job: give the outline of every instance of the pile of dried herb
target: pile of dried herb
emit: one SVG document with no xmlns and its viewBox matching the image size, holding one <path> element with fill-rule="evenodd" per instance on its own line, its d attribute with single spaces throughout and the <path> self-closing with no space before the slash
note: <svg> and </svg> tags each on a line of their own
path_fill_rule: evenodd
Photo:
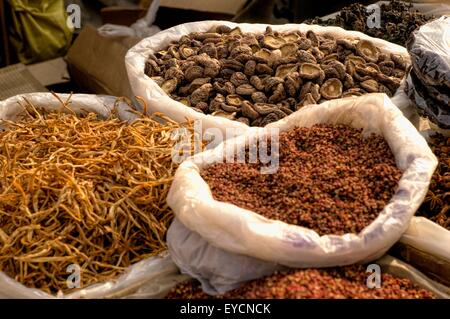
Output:
<svg viewBox="0 0 450 319">
<path fill-rule="evenodd" d="M 275 174 L 261 174 L 262 163 L 220 163 L 211 165 L 202 170 L 201 175 L 208 184 L 215 200 L 231 203 L 259 214 L 267 218 L 281 221 L 315 230 L 319 235 L 342 235 L 348 233 L 358 233 L 375 220 L 394 194 L 402 174 L 396 166 L 394 157 L 387 143 L 382 136 L 373 134 L 364 139 L 362 130 L 343 125 L 317 124 L 310 128 L 302 127 L 281 133 L 279 139 L 279 166 Z"/>
<path fill-rule="evenodd" d="M 425 15 L 414 9 L 412 4 L 395 0 L 393 0 L 388 3 L 380 5 L 380 28 L 373 27 L 369 27 L 367 21 L 374 11 L 368 10 L 365 5 L 359 3 L 355 3 L 343 8 L 337 16 L 333 18 L 325 20 L 318 17 L 314 19 L 305 21 L 305 23 L 329 26 L 336 26 L 341 27 L 347 30 L 353 30 L 362 32 L 370 36 L 383 39 L 400 45 L 405 46 L 409 36 L 413 31 L 434 18 L 435 17 Z"/>
<path fill-rule="evenodd" d="M 417 214 L 428 218 L 450 231 L 450 137 L 446 137 L 440 134 L 437 134 L 430 139 L 429 144 L 434 153 L 437 157 L 439 162 L 438 166 L 432 178 L 427 195 L 422 205 L 419 209 Z"/>
<path fill-rule="evenodd" d="M 417 287 L 408 279 L 401 279 L 388 274 L 381 274 L 381 287 L 370 289 L 366 283 L 368 274 L 363 266 L 355 265 L 340 268 L 293 270 L 281 272 L 255 280 L 249 281 L 239 288 L 215 297 L 210 296 L 203 292 L 199 283 L 192 281 L 186 281 L 173 288 L 166 298 L 171 299 L 210 299 L 215 298 L 222 299 L 300 299 L 304 298 L 323 299 L 339 299 L 346 298 L 369 299 L 427 299 L 435 297 L 433 293 Z"/>
<path fill-rule="evenodd" d="M 64 111 L 45 113 L 28 104 L 20 119 L 15 122 L 3 120 L 1 124 L 5 130 L 0 133 L 0 270 L 28 287 L 38 288 L 50 293 L 68 292 L 66 281 L 69 275 L 66 268 L 73 263 L 81 268 L 81 289 L 93 283 L 114 279 L 129 266 L 147 257 L 153 256 L 166 249 L 165 234 L 174 214 L 166 205 L 166 195 L 170 186 L 176 166 L 171 157 L 173 143 L 171 133 L 181 125 L 164 118 L 166 124 L 161 124 L 152 117 L 143 117 L 130 124 L 112 116 L 105 120 L 93 113 L 77 116 L 65 106 Z"/>
</svg>

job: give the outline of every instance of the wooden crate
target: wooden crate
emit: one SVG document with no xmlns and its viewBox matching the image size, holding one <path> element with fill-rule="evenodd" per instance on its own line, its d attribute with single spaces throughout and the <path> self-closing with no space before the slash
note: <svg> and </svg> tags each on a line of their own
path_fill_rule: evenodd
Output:
<svg viewBox="0 0 450 319">
<path fill-rule="evenodd" d="M 439 257 L 435 256 L 404 243 L 398 242 L 391 249 L 389 253 L 390 254 L 402 260 L 423 272 L 425 274 L 432 279 L 450 287 L 450 261 L 444 259 Z"/>
</svg>

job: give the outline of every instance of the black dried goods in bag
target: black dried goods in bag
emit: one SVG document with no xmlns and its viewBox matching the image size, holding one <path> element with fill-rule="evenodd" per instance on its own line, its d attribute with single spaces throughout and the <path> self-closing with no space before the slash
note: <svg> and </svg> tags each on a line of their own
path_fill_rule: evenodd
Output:
<svg viewBox="0 0 450 319">
<path fill-rule="evenodd" d="M 427 87 L 423 85 L 421 81 L 417 77 L 413 70 L 411 69 L 408 75 L 406 82 L 406 92 L 408 96 L 415 104 L 420 115 L 427 118 L 431 121 L 436 124 L 440 127 L 444 129 L 450 128 L 450 108 L 448 104 L 441 103 L 433 98 L 429 95 Z"/>
<path fill-rule="evenodd" d="M 416 104 L 420 114 L 427 117 L 440 127 L 446 129 L 450 128 L 450 16 L 444 16 L 423 26 L 411 35 L 407 43 L 407 48 L 411 58 L 412 66 L 407 79 L 406 93 Z"/>
<path fill-rule="evenodd" d="M 407 43 L 407 48 L 410 55 L 413 68 L 416 73 L 421 75 L 425 85 L 440 86 L 446 86 L 450 91 L 450 16 L 445 16 L 424 25 L 411 35 Z"/>
</svg>

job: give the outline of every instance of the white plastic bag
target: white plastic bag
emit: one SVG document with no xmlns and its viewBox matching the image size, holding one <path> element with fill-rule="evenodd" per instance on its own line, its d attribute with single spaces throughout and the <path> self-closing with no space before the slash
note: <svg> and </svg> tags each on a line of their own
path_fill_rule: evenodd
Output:
<svg viewBox="0 0 450 319">
<path fill-rule="evenodd" d="M 133 24 L 129 27 L 119 25 L 109 24 L 104 25 L 98 29 L 99 33 L 103 36 L 111 38 L 118 37 L 127 37 L 131 36 L 134 37 L 143 38 L 151 36 L 159 32 L 160 28 L 157 26 L 153 25 L 156 18 L 156 15 L 160 5 L 160 0 L 153 0 L 144 18 L 138 20 Z"/>
<path fill-rule="evenodd" d="M 263 33 L 268 25 L 266 24 L 252 24 L 244 23 L 240 24 L 224 21 L 202 21 L 197 22 L 182 24 L 163 31 L 151 37 L 144 39 L 128 51 L 125 60 L 130 84 L 134 95 L 143 97 L 147 101 L 150 112 L 162 112 L 176 121 L 184 121 L 186 118 L 202 120 L 202 129 L 214 128 L 218 128 L 224 131 L 225 127 L 235 128 L 249 128 L 245 124 L 220 117 L 202 114 L 183 104 L 170 98 L 157 84 L 144 73 L 145 63 L 149 55 L 165 48 L 172 41 L 179 40 L 181 36 L 193 32 L 204 32 L 210 30 L 213 26 L 222 25 L 226 25 L 233 28 L 239 26 L 243 32 Z M 362 33 L 354 31 L 347 31 L 337 27 L 324 27 L 315 25 L 297 24 L 287 24 L 283 25 L 270 25 L 274 31 L 284 32 L 298 30 L 305 33 L 308 30 L 312 30 L 318 34 L 326 33 L 339 38 L 357 38 L 370 40 L 379 48 L 384 51 L 401 55 L 409 62 L 409 57 L 405 48 L 380 39 L 370 37 Z M 397 90 L 395 97 L 399 94 L 401 95 L 395 101 L 409 108 L 409 102 L 402 91 Z"/>
<path fill-rule="evenodd" d="M 180 275 L 178 269 L 166 252 L 161 255 L 145 259 L 129 267 L 125 272 L 115 280 L 93 285 L 61 297 L 66 298 L 111 298 L 126 297 L 157 298 L 162 296 L 175 284 L 186 277 Z M 106 118 L 114 108 L 121 119 L 129 121 L 136 119 L 137 115 L 131 112 L 129 106 L 122 102 L 116 103 L 117 98 L 109 96 L 100 96 L 84 94 L 75 94 L 70 97 L 70 108 L 76 112 L 85 111 L 97 113 Z M 30 93 L 0 101 L 0 119 L 14 120 L 23 110 L 19 103 L 23 103 L 27 100 L 37 107 L 49 110 L 61 109 L 61 102 L 50 93 Z M 56 298 L 51 295 L 37 289 L 29 289 L 0 271 L 0 298 Z M 58 97 L 65 102 L 69 98 L 69 94 L 59 94 Z"/>
<path fill-rule="evenodd" d="M 171 257 L 182 273 L 198 280 L 202 285 L 203 291 L 211 295 L 222 294 L 226 292 L 237 288 L 247 281 L 260 278 L 264 276 L 269 275 L 276 271 L 287 268 L 274 262 L 265 261 L 252 257 L 240 254 L 235 254 L 211 245 L 197 233 L 188 229 L 176 218 L 172 223 L 168 230 L 167 237 L 167 243 Z"/>
<path fill-rule="evenodd" d="M 370 261 L 380 257 L 398 240 L 406 229 L 413 215 L 425 197 L 431 177 L 437 165 L 437 161 L 424 139 L 385 94 L 369 94 L 363 97 L 334 100 L 322 104 L 305 107 L 287 117 L 264 128 L 249 131 L 244 135 L 231 139 L 215 148 L 196 155 L 182 163 L 179 167 L 168 195 L 167 201 L 179 220 L 189 229 L 196 232 L 213 245 L 233 253 L 245 255 L 293 267 L 318 267 L 343 265 Z M 268 219 L 258 214 L 231 204 L 214 200 L 207 184 L 198 172 L 210 163 L 221 162 L 226 149 L 236 147 L 239 151 L 254 134 L 268 134 L 270 128 L 278 128 L 283 132 L 299 126 L 309 127 L 317 123 L 347 124 L 363 130 L 364 134 L 373 133 L 381 134 L 388 143 L 395 157 L 397 166 L 403 173 L 396 192 L 391 200 L 377 218 L 359 234 L 332 235 L 320 236 L 313 230 Z"/>
<path fill-rule="evenodd" d="M 424 217 L 414 217 L 411 222 L 408 228 L 401 238 L 400 241 L 413 247 L 421 250 L 434 256 L 442 258 L 450 262 L 450 231 L 444 228 Z"/>
</svg>

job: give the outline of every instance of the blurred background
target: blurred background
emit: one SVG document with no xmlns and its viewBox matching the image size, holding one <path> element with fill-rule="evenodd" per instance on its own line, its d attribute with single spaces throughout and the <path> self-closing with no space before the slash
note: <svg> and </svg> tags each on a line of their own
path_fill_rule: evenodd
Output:
<svg viewBox="0 0 450 319">
<path fill-rule="evenodd" d="M 0 58 L 0 100 L 21 93 L 51 90 L 62 92 L 76 92 L 130 96 L 131 92 L 126 79 L 126 71 L 123 61 L 127 50 L 142 38 L 153 34 L 161 30 L 186 22 L 208 20 L 229 20 L 237 22 L 262 23 L 274 24 L 297 23 L 339 12 L 343 8 L 355 3 L 366 5 L 376 2 L 369 0 L 351 1 L 347 0 L 213 0 L 74 0 L 0 0 L 0 31 L 1 35 Z M 412 2 L 448 4 L 449 0 L 436 1 L 430 0 L 412 1 Z"/>
</svg>

